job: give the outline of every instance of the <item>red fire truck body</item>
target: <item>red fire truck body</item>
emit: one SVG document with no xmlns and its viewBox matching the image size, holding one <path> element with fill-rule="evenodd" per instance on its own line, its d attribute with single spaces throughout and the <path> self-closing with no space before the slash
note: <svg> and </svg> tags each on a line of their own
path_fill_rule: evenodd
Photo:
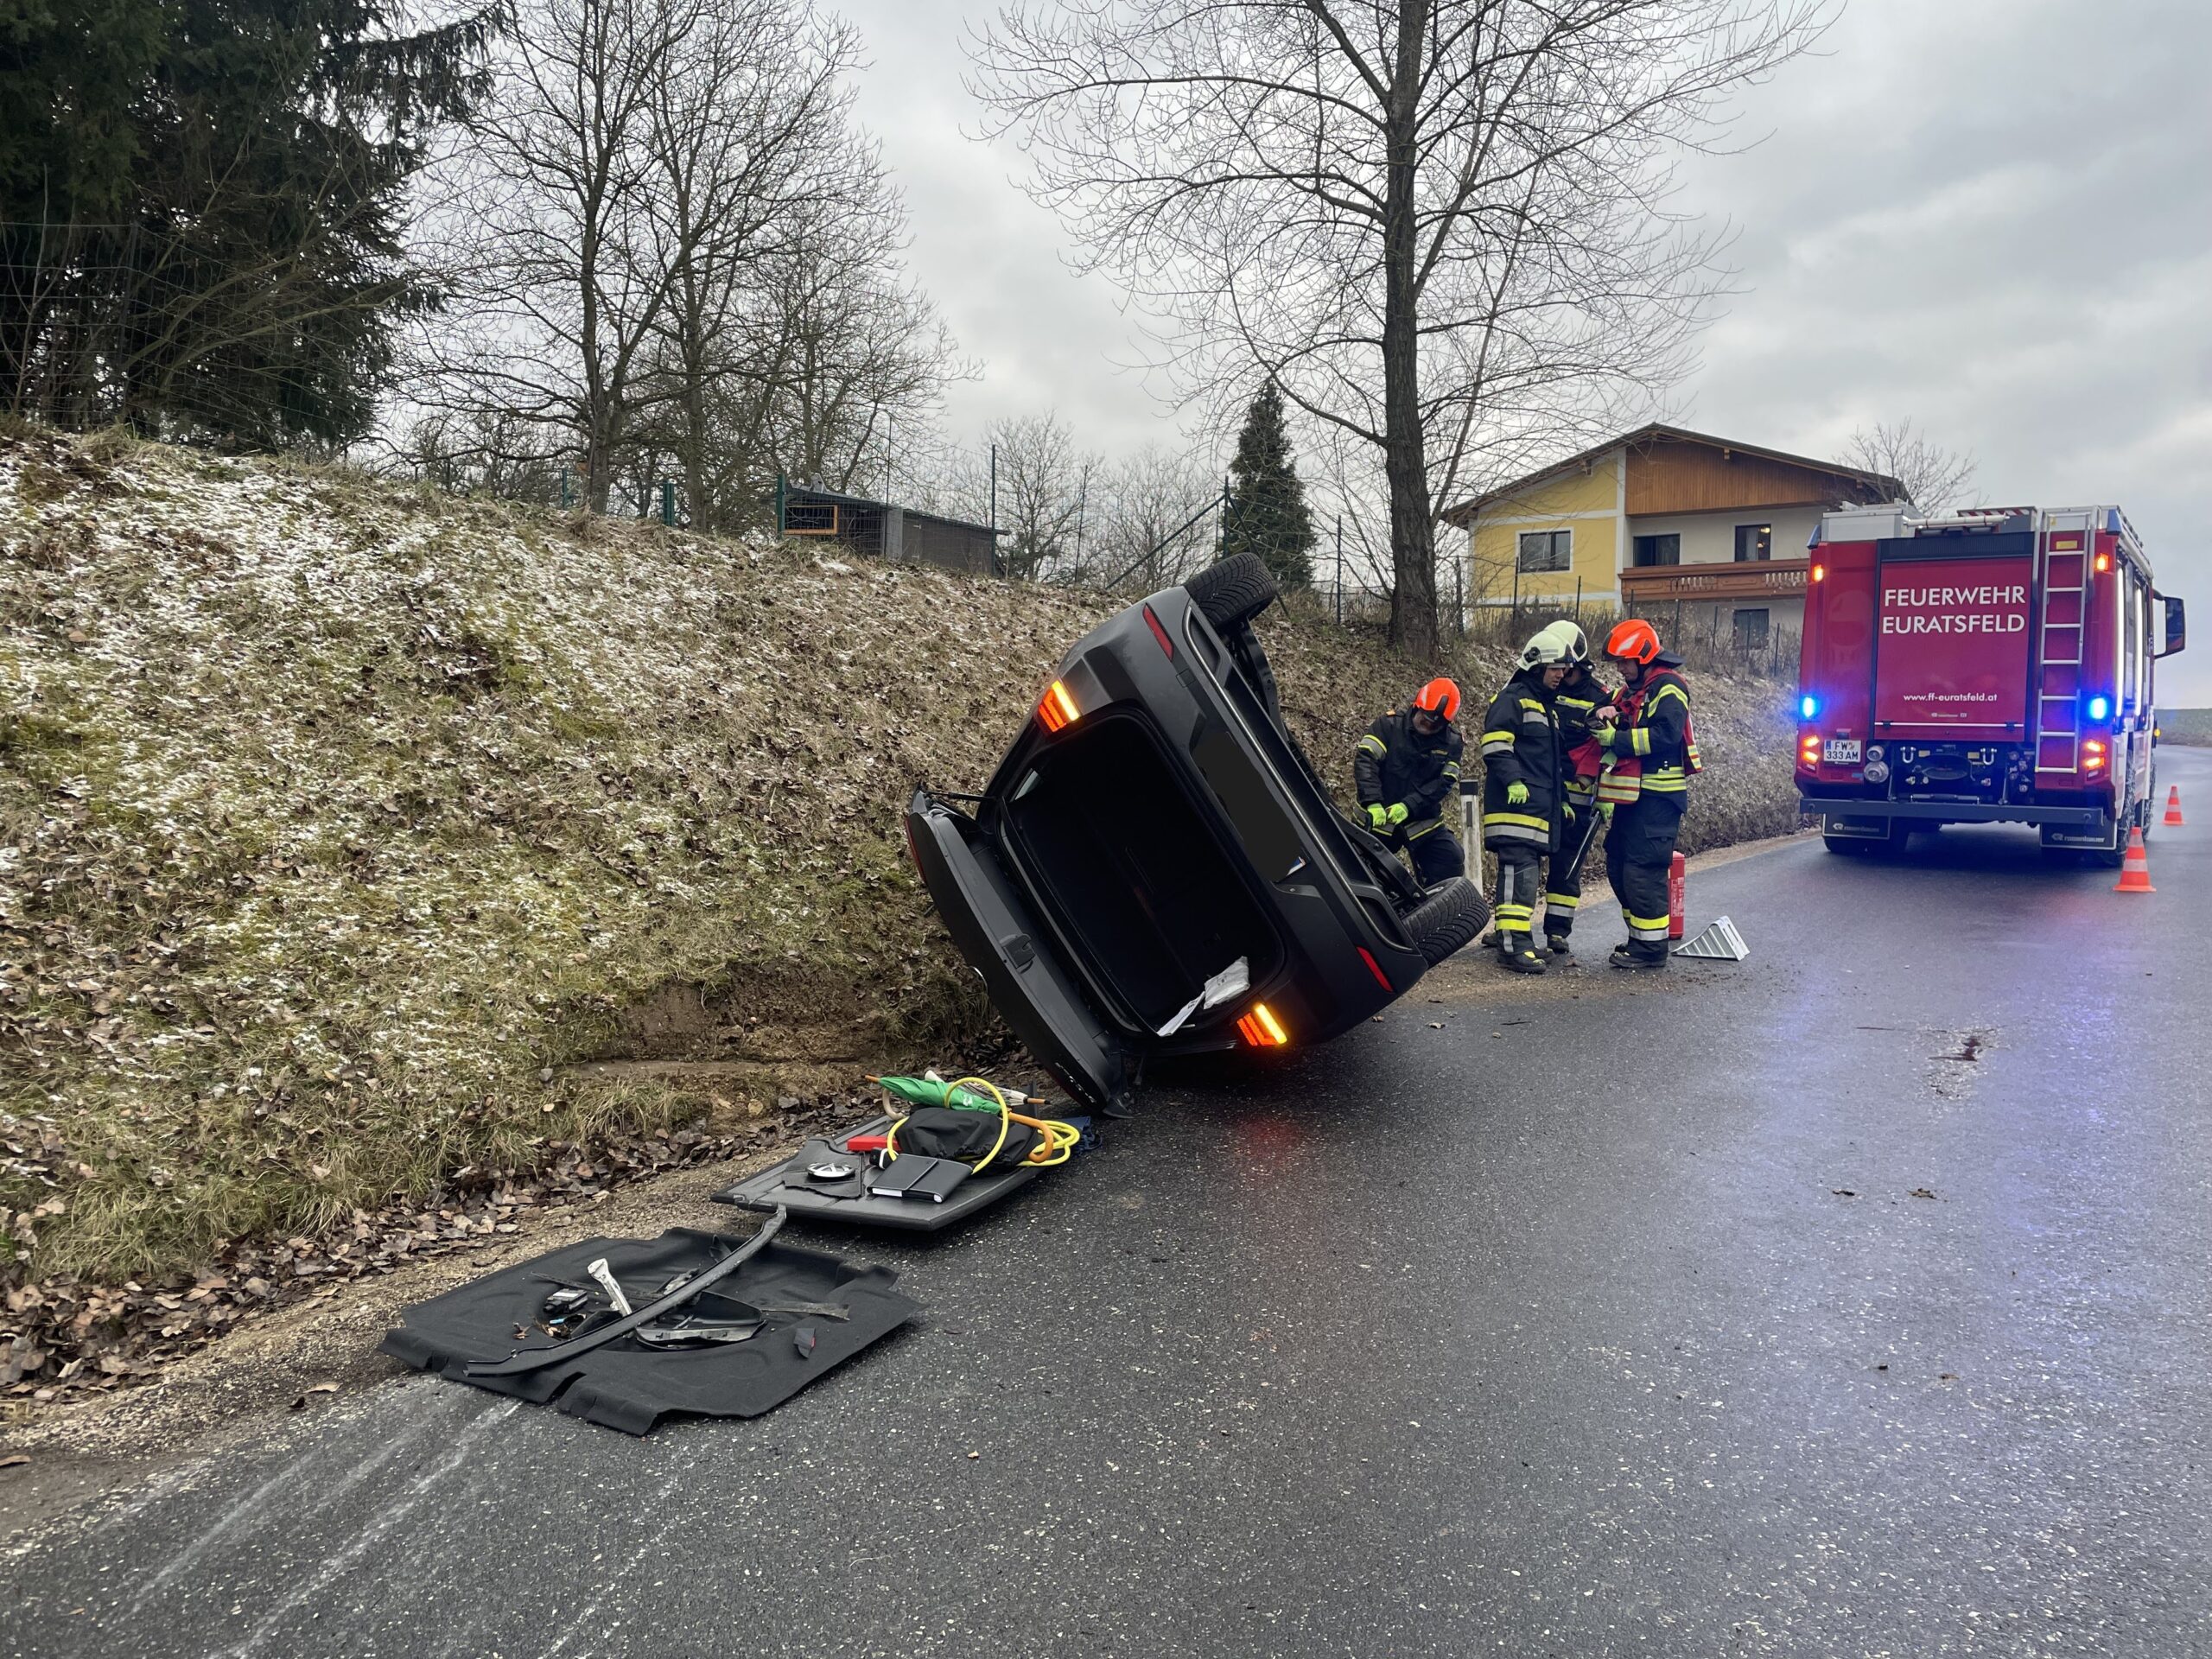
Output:
<svg viewBox="0 0 2212 1659">
<path fill-rule="evenodd" d="M 2132 827 L 2149 825 L 2155 728 L 2154 661 L 2183 646 L 2183 601 L 2156 593 L 2151 568 L 2133 528 L 2117 507 L 1989 509 L 1924 519 L 1896 505 L 1829 512 L 1813 538 L 1802 645 L 1796 779 L 1805 812 L 1820 815 L 1830 850 L 1901 845 L 1911 830 L 1952 823 L 2012 822 L 2038 825 L 2045 847 L 2079 849 L 2118 863 Z"/>
</svg>

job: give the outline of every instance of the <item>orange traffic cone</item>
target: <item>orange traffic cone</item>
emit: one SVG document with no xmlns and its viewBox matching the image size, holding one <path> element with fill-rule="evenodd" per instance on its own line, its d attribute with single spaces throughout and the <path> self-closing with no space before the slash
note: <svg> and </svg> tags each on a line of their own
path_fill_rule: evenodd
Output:
<svg viewBox="0 0 2212 1659">
<path fill-rule="evenodd" d="M 2162 823 L 2164 827 L 2179 827 L 2184 824 L 2178 794 L 2178 785 L 2170 786 L 2170 793 Z"/>
<path fill-rule="evenodd" d="M 2151 893 L 2155 891 L 2151 882 L 2142 830 L 2139 826 L 2131 831 L 2131 839 L 2125 856 L 2122 876 L 2113 891 L 2125 893 Z"/>
</svg>

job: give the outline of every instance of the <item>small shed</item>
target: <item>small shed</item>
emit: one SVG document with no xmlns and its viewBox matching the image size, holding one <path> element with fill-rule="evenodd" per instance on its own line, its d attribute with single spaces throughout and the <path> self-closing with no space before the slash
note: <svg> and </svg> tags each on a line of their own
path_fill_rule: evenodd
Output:
<svg viewBox="0 0 2212 1659">
<path fill-rule="evenodd" d="M 894 562 L 925 563 L 946 569 L 982 575 L 998 574 L 997 531 L 991 526 L 836 492 L 779 482 L 778 513 L 780 533 L 792 537 L 818 537 L 840 543 L 856 554 Z"/>
</svg>

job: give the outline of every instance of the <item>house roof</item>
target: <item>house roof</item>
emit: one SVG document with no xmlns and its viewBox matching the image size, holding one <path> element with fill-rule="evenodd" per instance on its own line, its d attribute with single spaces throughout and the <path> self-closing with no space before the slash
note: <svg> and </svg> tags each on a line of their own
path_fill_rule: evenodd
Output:
<svg viewBox="0 0 2212 1659">
<path fill-rule="evenodd" d="M 1482 507 L 1594 461 L 1614 449 L 1662 440 L 1695 443 L 1846 478 L 1887 493 L 1887 499 L 1906 499 L 1904 486 L 1897 479 L 1880 474 L 1661 423 L 1653 423 L 1617 436 L 1458 504 L 1444 512 L 1443 519 L 1463 529 Z"/>
<path fill-rule="evenodd" d="M 786 483 L 784 494 L 786 503 L 842 506 L 878 511 L 899 511 L 906 519 L 918 519 L 945 524 L 995 537 L 1005 532 L 991 525 L 836 491 Z"/>
</svg>

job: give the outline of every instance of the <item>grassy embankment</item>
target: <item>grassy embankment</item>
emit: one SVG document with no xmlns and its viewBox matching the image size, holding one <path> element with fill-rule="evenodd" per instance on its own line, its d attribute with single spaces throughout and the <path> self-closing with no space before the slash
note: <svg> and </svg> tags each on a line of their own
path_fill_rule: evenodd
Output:
<svg viewBox="0 0 2212 1659">
<path fill-rule="evenodd" d="M 817 561 L 812 549 L 752 548 L 645 527 L 398 491 L 345 474 L 20 432 L 0 439 L 0 1283 L 61 1274 L 149 1279 L 196 1268 L 234 1240 L 360 1229 L 365 1215 L 588 1152 L 596 1137 L 743 1114 L 983 1037 L 991 1021 L 936 929 L 903 855 L 895 810 L 915 781 L 977 787 L 1058 655 L 1113 601 L 908 569 Z M 1772 686 L 1700 682 L 1700 733 L 1712 765 L 1687 828 L 1692 848 L 1793 828 L 1787 727 Z M 1363 634 L 1274 614 L 1263 626 L 1296 728 L 1325 768 L 1339 770 L 1364 721 L 1428 672 Z M 728 1063 L 709 1084 L 610 1079 L 565 1069 L 595 1056 L 704 1056 Z M 1457 664 L 1479 699 L 1503 671 L 1495 659 Z"/>
<path fill-rule="evenodd" d="M 2161 709 L 2158 721 L 2160 741 L 2193 747 L 2212 747 L 2212 709 Z"/>
</svg>

